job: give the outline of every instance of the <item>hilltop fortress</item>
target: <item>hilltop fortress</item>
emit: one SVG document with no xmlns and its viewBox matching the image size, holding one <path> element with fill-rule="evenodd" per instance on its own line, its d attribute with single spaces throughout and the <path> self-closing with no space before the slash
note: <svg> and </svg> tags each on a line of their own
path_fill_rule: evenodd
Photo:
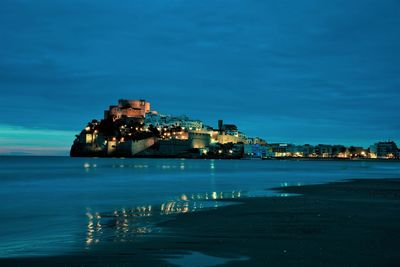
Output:
<svg viewBox="0 0 400 267">
<path fill-rule="evenodd" d="M 202 121 L 191 119 L 184 115 L 180 116 L 163 115 L 151 109 L 150 103 L 144 100 L 132 100 L 120 99 L 117 105 L 113 105 L 104 111 L 104 117 L 101 121 L 93 120 L 77 136 L 71 148 L 71 156 L 123 157 L 177 157 L 200 158 L 204 157 L 221 158 L 241 158 L 243 154 L 243 144 L 248 143 L 248 139 L 243 133 L 239 132 L 236 126 L 231 124 L 225 124 L 220 120 L 217 129 L 204 125 Z"/>
<path fill-rule="evenodd" d="M 399 158 L 399 150 L 393 141 L 378 142 L 372 145 L 367 149 L 360 147 L 351 146 L 319 144 L 314 146 L 309 144 L 301 145 L 282 143 L 275 143 L 269 144 L 264 140 L 258 137 L 252 138 L 248 137 L 233 124 L 224 124 L 223 120 L 218 121 L 217 129 L 206 125 L 200 120 L 194 120 L 184 115 L 176 116 L 161 114 L 151 108 L 150 103 L 145 100 L 134 100 L 120 99 L 117 105 L 113 105 L 104 111 L 104 117 L 101 121 L 93 120 L 77 135 L 71 148 L 70 155 L 74 157 L 148 157 L 209 158 L 224 158 L 228 159 L 239 158 L 328 158 L 350 159 L 367 158 L 392 159 Z"/>
</svg>

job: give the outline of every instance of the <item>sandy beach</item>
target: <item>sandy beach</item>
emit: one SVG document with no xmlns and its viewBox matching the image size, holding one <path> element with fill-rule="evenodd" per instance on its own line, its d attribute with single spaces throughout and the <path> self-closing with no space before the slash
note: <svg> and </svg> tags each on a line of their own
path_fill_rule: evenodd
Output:
<svg viewBox="0 0 400 267">
<path fill-rule="evenodd" d="M 298 195 L 286 197 L 267 197 L 238 199 L 236 204 L 198 212 L 165 217 L 157 224 L 163 229 L 161 233 L 152 235 L 135 242 L 119 243 L 107 243 L 93 250 L 75 254 L 50 257 L 7 259 L 0 259 L 0 266 L 132 266 L 171 266 L 175 265 L 198 266 L 216 265 L 227 266 L 400 266 L 399 242 L 400 238 L 400 179 L 366 179 L 364 180 L 351 180 L 326 184 L 276 188 L 279 192 Z"/>
</svg>

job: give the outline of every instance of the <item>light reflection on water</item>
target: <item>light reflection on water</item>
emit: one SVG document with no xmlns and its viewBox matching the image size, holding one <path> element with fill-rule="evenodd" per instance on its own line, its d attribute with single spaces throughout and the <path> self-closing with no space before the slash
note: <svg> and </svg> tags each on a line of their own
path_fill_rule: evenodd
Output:
<svg viewBox="0 0 400 267">
<path fill-rule="evenodd" d="M 194 211 L 204 206 L 213 207 L 222 204 L 215 201 L 221 196 L 221 192 L 231 192 L 235 189 L 244 190 L 249 197 L 271 195 L 288 196 L 264 189 L 285 186 L 322 183 L 355 178 L 400 178 L 400 162 L 362 161 L 291 161 L 211 160 L 87 158 L 51 157 L 0 157 L 0 225 L 0 257 L 13 257 L 47 255 L 54 255 L 82 249 L 86 242 L 91 245 L 114 239 L 123 240 L 126 233 L 136 233 L 136 236 L 151 234 L 158 230 L 149 222 L 156 216 Z M 143 207 L 134 213 L 144 216 L 125 216 L 120 215 L 131 213 L 137 207 Z M 112 215 L 117 208 L 118 219 Z M 181 192 L 192 192 L 182 196 Z M 162 215 L 161 210 L 162 202 L 164 206 Z M 124 213 L 122 207 L 126 208 Z"/>
<path fill-rule="evenodd" d="M 222 200 L 237 199 L 246 196 L 246 193 L 241 191 L 233 191 L 231 192 L 215 192 L 183 194 L 175 200 L 168 201 L 158 205 L 144 205 L 138 206 L 128 209 L 125 208 L 117 209 L 109 213 L 105 213 L 93 212 L 89 207 L 86 215 L 88 220 L 87 224 L 85 244 L 87 249 L 103 241 L 123 242 L 132 241 L 137 237 L 152 233 L 156 233 L 162 230 L 155 226 L 156 222 L 152 217 L 157 216 L 162 216 L 193 212 L 201 209 L 208 208 L 216 208 L 230 203 L 222 203 L 217 200 Z"/>
<path fill-rule="evenodd" d="M 109 167 L 114 168 L 127 168 L 142 169 L 146 169 L 150 167 L 158 169 L 179 169 L 182 171 L 184 171 L 186 167 L 185 162 L 186 159 L 177 159 L 171 162 L 167 162 L 167 164 L 156 164 L 151 166 L 148 164 L 140 164 L 126 163 L 122 162 L 127 160 L 124 158 L 119 158 L 120 163 L 115 163 L 110 165 Z M 216 169 L 216 161 L 215 159 L 211 159 L 206 161 L 210 163 L 208 163 L 208 167 L 211 173 L 214 173 Z M 98 168 L 96 163 L 91 163 L 88 161 L 83 163 L 83 167 L 86 171 L 90 171 L 90 169 Z M 193 168 L 193 164 L 189 164 L 192 165 L 189 167 Z M 102 167 L 107 167 L 106 165 Z"/>
</svg>

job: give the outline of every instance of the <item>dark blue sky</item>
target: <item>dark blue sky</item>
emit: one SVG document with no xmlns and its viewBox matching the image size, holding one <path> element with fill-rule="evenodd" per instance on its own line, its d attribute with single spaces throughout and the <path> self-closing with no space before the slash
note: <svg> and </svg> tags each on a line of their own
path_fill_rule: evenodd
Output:
<svg viewBox="0 0 400 267">
<path fill-rule="evenodd" d="M 260 136 L 271 142 L 316 143 L 336 143 L 364 145 L 383 139 L 400 140 L 399 96 L 400 90 L 400 0 L 329 1 L 313 0 L 294 1 L 276 0 L 201 0 L 109 1 L 1 0 L 0 8 L 0 153 L 66 153 L 76 133 L 92 118 L 101 118 L 104 109 L 121 98 L 144 98 L 151 102 L 153 108 L 163 113 L 186 114 L 212 125 L 220 118 L 230 123 L 236 123 L 241 130 L 252 136 Z"/>
</svg>

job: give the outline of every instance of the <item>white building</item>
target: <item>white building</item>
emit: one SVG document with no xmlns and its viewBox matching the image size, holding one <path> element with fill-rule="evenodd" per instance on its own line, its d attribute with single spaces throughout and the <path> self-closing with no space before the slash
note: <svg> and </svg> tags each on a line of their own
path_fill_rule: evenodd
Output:
<svg viewBox="0 0 400 267">
<path fill-rule="evenodd" d="M 146 126 L 149 126 L 151 124 L 156 127 L 161 126 L 179 126 L 185 128 L 185 130 L 199 130 L 203 128 L 203 122 L 199 120 L 193 120 L 188 117 L 184 115 L 179 116 L 165 115 L 161 114 L 149 113 L 150 114 L 146 114 L 145 121 Z"/>
</svg>

